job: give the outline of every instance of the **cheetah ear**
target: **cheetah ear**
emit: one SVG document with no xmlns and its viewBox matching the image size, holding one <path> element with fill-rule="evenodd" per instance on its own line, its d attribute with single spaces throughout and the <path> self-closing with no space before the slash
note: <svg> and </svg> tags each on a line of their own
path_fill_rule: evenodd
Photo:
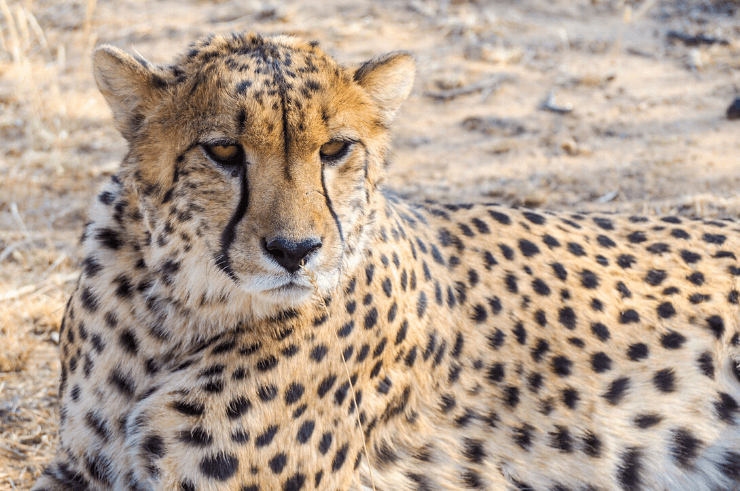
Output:
<svg viewBox="0 0 740 491">
<path fill-rule="evenodd" d="M 142 58 L 135 58 L 118 48 L 108 45 L 103 45 L 95 50 L 93 57 L 93 64 L 94 76 L 98 87 L 112 111 L 117 128 L 127 140 L 132 141 L 136 136 L 146 115 L 146 108 L 154 106 L 160 97 L 159 89 L 167 85 L 155 67 Z"/>
<path fill-rule="evenodd" d="M 390 123 L 399 107 L 407 98 L 413 85 L 415 70 L 415 61 L 409 52 L 399 51 L 377 57 L 366 62 L 355 71 L 353 79 L 362 86 L 379 107 L 385 124 Z"/>
</svg>

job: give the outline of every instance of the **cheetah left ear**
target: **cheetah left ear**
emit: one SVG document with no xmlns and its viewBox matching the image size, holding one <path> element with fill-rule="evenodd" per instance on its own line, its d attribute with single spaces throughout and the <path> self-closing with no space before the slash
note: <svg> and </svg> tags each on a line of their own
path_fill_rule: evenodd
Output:
<svg viewBox="0 0 740 491">
<path fill-rule="evenodd" d="M 369 60 L 357 69 L 354 75 L 354 80 L 362 86 L 379 107 L 385 124 L 390 123 L 398 109 L 408 96 L 413 85 L 415 70 L 415 62 L 410 53 L 403 51 L 394 52 Z"/>
<path fill-rule="evenodd" d="M 132 141 L 136 136 L 143 120 L 146 116 L 147 109 L 155 106 L 161 96 L 160 89 L 167 85 L 161 70 L 141 58 L 135 58 L 118 48 L 108 45 L 103 45 L 95 50 L 93 57 L 94 76 L 99 89 L 112 111 L 117 128 L 127 140 Z"/>
</svg>

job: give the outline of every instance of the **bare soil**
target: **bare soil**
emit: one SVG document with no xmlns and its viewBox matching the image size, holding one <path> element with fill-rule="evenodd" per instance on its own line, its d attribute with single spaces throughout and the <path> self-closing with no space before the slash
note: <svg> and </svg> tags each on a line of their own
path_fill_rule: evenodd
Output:
<svg viewBox="0 0 740 491">
<path fill-rule="evenodd" d="M 571 210 L 605 210 L 632 213 L 737 217 L 740 213 L 740 120 L 728 120 L 726 110 L 740 93 L 740 3 L 736 0 L 597 0 L 447 1 L 415 0 L 235 1 L 114 0 L 108 1 L 0 0 L 0 490 L 27 490 L 52 456 L 56 442 L 58 362 L 56 356 L 59 321 L 78 272 L 77 238 L 84 222 L 86 206 L 100 184 L 114 171 L 126 149 L 91 76 L 90 55 L 96 44 L 109 43 L 165 64 L 194 39 L 207 33 L 250 29 L 264 34 L 287 33 L 316 40 L 343 63 L 358 63 L 383 52 L 401 49 L 413 52 L 419 64 L 415 91 L 398 115 L 387 183 L 412 198 L 448 201 L 494 201 L 521 206 Z"/>
</svg>

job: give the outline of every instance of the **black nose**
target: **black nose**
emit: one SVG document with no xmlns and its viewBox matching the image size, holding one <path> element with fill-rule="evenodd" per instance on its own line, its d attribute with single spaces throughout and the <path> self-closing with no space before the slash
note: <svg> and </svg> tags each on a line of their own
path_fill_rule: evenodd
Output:
<svg viewBox="0 0 740 491">
<path fill-rule="evenodd" d="M 264 243 L 265 249 L 274 260 L 289 272 L 292 273 L 298 270 L 303 259 L 311 253 L 322 246 L 321 240 L 314 238 L 305 240 L 297 243 L 283 238 L 276 238 Z"/>
</svg>

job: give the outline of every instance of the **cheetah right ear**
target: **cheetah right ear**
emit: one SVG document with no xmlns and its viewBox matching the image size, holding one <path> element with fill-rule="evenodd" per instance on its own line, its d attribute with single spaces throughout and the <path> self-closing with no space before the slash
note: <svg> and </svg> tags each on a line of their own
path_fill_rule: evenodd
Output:
<svg viewBox="0 0 740 491">
<path fill-rule="evenodd" d="M 142 58 L 135 58 L 118 48 L 108 45 L 103 45 L 95 50 L 93 57 L 93 64 L 94 76 L 98 87 L 112 111 L 116 126 L 126 140 L 132 141 L 136 136 L 146 115 L 146 108 L 153 107 L 161 96 L 160 89 L 168 85 L 157 68 Z"/>
<path fill-rule="evenodd" d="M 409 52 L 399 51 L 386 54 L 368 61 L 361 65 L 354 74 L 354 80 L 362 86 L 379 107 L 385 124 L 390 124 L 396 112 L 408 96 L 412 88 L 415 74 L 415 61 Z"/>
</svg>

